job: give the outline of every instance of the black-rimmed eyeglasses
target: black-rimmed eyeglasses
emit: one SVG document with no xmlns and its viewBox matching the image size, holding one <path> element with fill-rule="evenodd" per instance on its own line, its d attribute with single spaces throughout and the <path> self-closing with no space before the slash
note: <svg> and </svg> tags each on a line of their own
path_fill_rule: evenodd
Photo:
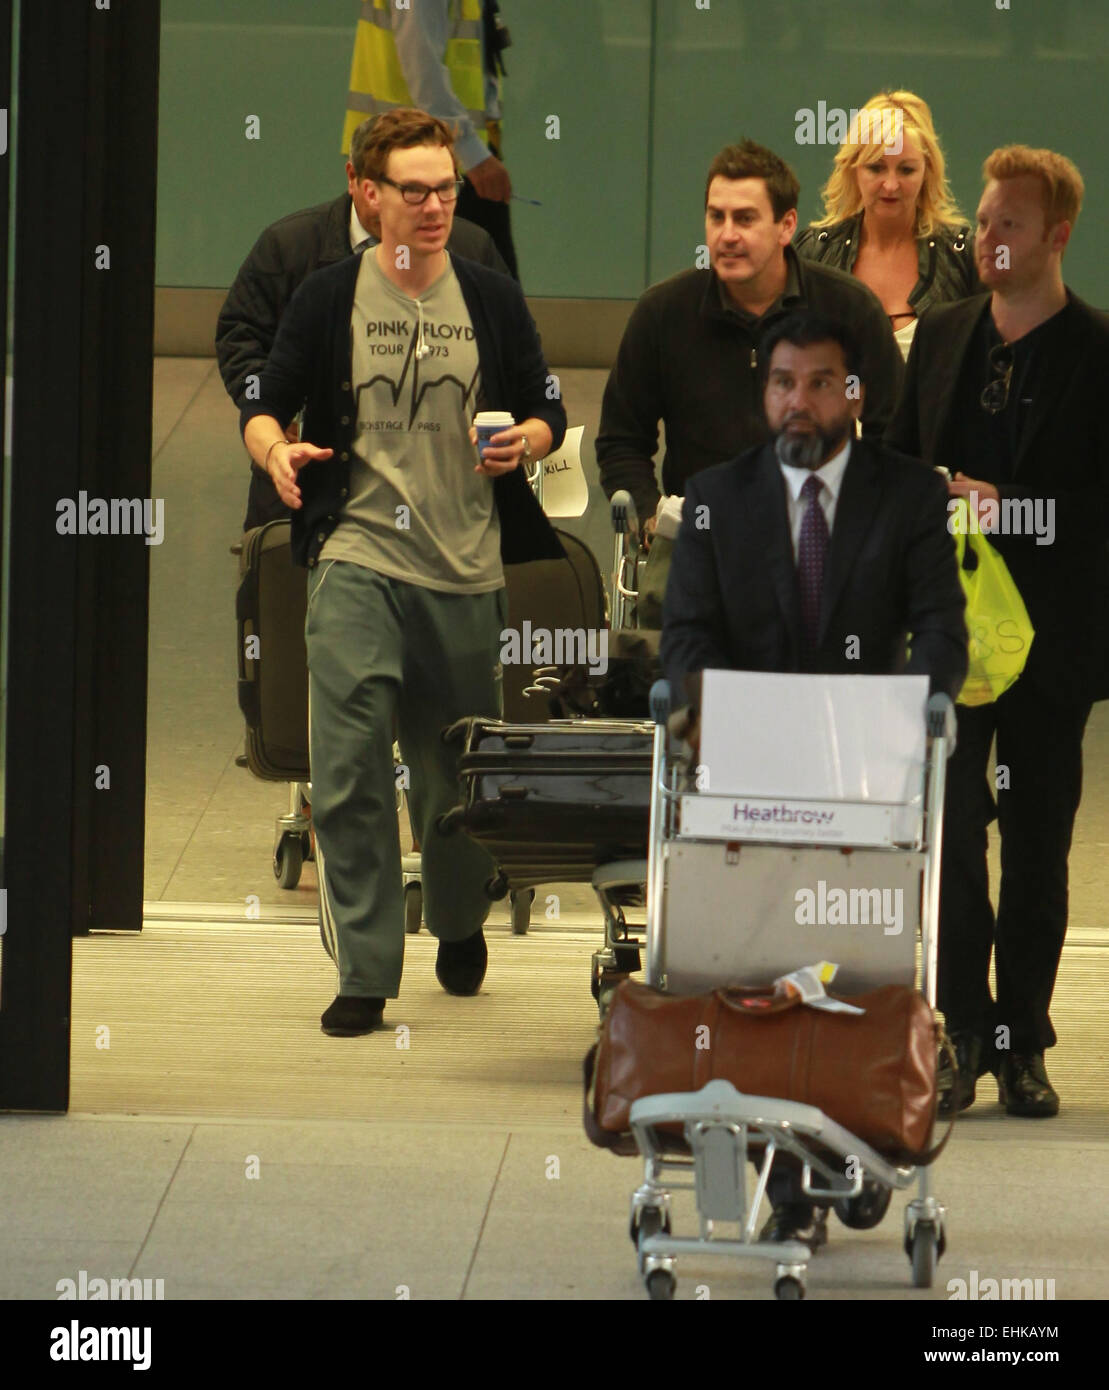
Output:
<svg viewBox="0 0 1109 1390">
<path fill-rule="evenodd" d="M 400 192 L 406 204 L 413 206 L 422 205 L 432 193 L 436 194 L 441 202 L 445 203 L 454 201 L 458 198 L 464 181 L 460 179 L 446 181 L 433 187 L 415 183 L 400 184 L 382 175 L 377 181 L 395 188 Z"/>
<path fill-rule="evenodd" d="M 1004 410 L 1007 406 L 1014 367 L 1014 354 L 1012 346 L 1008 344 L 998 344 L 989 351 L 989 361 L 992 378 L 980 394 L 980 403 L 985 410 L 995 415 Z"/>
</svg>

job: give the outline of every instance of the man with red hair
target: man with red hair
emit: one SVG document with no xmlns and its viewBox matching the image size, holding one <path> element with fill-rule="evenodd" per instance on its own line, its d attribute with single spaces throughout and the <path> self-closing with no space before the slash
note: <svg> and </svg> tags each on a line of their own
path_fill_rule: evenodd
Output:
<svg viewBox="0 0 1109 1390">
<path fill-rule="evenodd" d="M 1095 635 L 1107 619 L 1096 603 L 1109 530 L 1109 441 L 1103 399 L 1109 372 L 1109 320 L 1065 287 L 1060 265 L 1082 202 L 1084 183 L 1074 163 L 1053 151 L 1012 146 L 994 151 L 982 166 L 986 185 L 977 211 L 976 268 L 988 293 L 936 307 L 922 318 L 910 355 L 902 401 L 886 435 L 890 446 L 950 470 L 950 493 L 974 506 L 1022 594 L 1036 634 L 1020 679 L 993 704 L 958 708 L 958 744 L 948 766 L 941 879 L 938 998 L 957 1048 L 958 1082 L 949 1074 L 943 1107 L 949 1114 L 974 1102 L 976 1078 L 993 1070 L 1008 1114 L 1033 1117 L 1057 1115 L 1060 1101 L 1046 1074 L 1044 1052 L 1057 1041 L 1048 1013 L 1067 925 L 1069 847 L 1081 795 L 1083 734 L 1093 699 L 1104 697 Z M 996 817 L 1001 839 L 1001 881 L 996 918 L 990 901 L 986 855 L 988 823 Z M 997 736 L 995 787 L 988 780 L 990 747 Z M 991 950 L 996 964 L 996 1002 L 988 989 Z"/>
</svg>

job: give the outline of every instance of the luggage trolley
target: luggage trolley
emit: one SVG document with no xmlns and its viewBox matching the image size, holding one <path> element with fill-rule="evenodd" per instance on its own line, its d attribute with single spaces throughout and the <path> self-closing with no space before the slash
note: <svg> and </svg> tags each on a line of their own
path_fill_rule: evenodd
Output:
<svg viewBox="0 0 1109 1390">
<path fill-rule="evenodd" d="M 614 629 L 626 629 L 636 626 L 636 606 L 639 584 L 639 568 L 644 558 L 640 534 L 637 509 L 630 493 L 621 488 L 610 499 L 611 517 L 614 534 L 613 574 L 611 588 L 611 624 Z"/>
<path fill-rule="evenodd" d="M 938 907 L 945 763 L 954 746 L 954 707 L 944 694 L 927 697 L 926 677 L 789 676 L 744 672 L 705 672 L 700 757 L 695 766 L 690 746 L 668 734 L 669 687 L 660 681 L 651 692 L 655 731 L 648 869 L 647 984 L 665 991 L 692 995 L 725 985 L 767 985 L 780 975 L 825 958 L 840 964 L 834 991 L 843 996 L 916 980 L 916 932 L 909 905 L 919 905 L 922 995 L 935 1008 Z M 644 1180 L 631 1199 L 631 1231 L 642 1277 L 653 1300 L 674 1297 L 676 1256 L 705 1255 L 760 1259 L 773 1265 L 778 1299 L 803 1299 L 810 1248 L 800 1242 L 758 1243 L 756 1223 L 776 1153 L 792 1153 L 802 1163 L 802 1193 L 832 1203 L 844 1223 L 861 1229 L 879 1224 L 893 1192 L 919 1181 L 918 1195 L 906 1207 L 904 1239 L 915 1287 L 929 1287 L 945 1246 L 944 1209 L 931 1191 L 929 1167 L 896 1166 L 814 1106 L 742 1093 L 727 1081 L 713 1080 L 699 1091 L 646 1096 L 631 1105 L 630 1126 L 645 1164 Z M 802 863 L 818 880 L 902 887 L 906 929 L 894 935 L 882 927 L 862 933 L 798 925 L 794 887 Z M 671 1235 L 670 1190 L 695 1191 L 701 1235 L 682 1238 Z M 798 740 L 767 739 L 764 720 L 782 712 Z M 749 1148 L 762 1159 L 753 1197 L 747 1201 L 745 1162 Z M 659 1126 L 682 1126 L 688 1150 L 678 1153 Z M 717 1237 L 715 1225 L 738 1222 L 739 1239 Z M 844 1176 L 847 1156 L 857 1159 L 853 1180 Z M 680 1183 L 665 1176 L 670 1169 L 687 1177 Z M 787 810 L 807 813 L 790 823 Z M 827 830 L 827 811 L 840 830 Z M 782 815 L 761 816 L 778 804 Z M 785 763 L 784 782 L 772 780 Z"/>
</svg>

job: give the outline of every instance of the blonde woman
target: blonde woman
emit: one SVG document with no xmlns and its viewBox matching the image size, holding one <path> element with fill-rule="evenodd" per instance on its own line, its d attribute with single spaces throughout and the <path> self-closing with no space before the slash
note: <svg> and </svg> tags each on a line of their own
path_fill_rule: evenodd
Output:
<svg viewBox="0 0 1109 1390">
<path fill-rule="evenodd" d="M 945 163 L 927 103 L 909 91 L 880 92 L 852 117 L 847 138 L 836 156 L 832 174 L 823 190 L 825 215 L 795 238 L 797 254 L 850 273 L 871 289 L 883 304 L 902 354 L 907 359 L 917 320 L 931 305 L 979 293 L 971 229 L 956 206 L 945 177 Z"/>
</svg>

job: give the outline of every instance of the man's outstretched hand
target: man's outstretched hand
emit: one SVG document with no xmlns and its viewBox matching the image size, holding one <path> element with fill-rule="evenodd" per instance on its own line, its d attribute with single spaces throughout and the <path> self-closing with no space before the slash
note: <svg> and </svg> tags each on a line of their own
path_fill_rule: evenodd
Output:
<svg viewBox="0 0 1109 1390">
<path fill-rule="evenodd" d="M 268 471 L 283 504 L 295 511 L 302 506 L 301 493 L 296 481 L 298 470 L 312 461 L 330 458 L 334 451 L 330 448 L 322 449 L 303 441 L 295 443 L 279 443 L 270 451 L 268 459 Z"/>
</svg>

